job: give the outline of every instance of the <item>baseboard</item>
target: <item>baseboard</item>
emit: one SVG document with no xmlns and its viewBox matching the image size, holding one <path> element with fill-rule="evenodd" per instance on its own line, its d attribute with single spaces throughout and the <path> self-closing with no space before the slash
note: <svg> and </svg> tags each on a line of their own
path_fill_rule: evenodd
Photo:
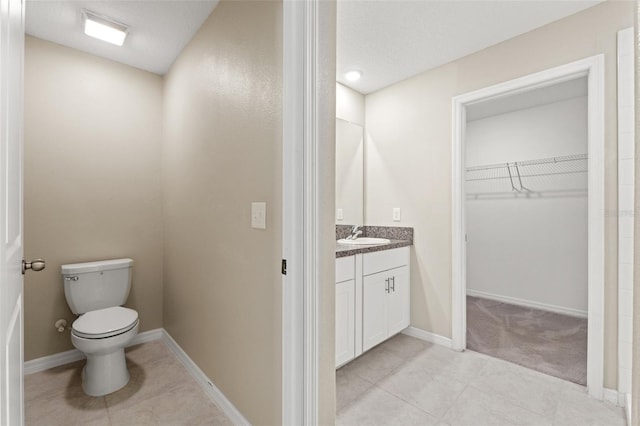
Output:
<svg viewBox="0 0 640 426">
<path fill-rule="evenodd" d="M 487 299 L 510 304 L 552 312 L 580 318 L 588 318 L 588 312 L 576 309 L 570 308 L 527 300 L 489 293 L 477 290 L 467 289 L 465 293 L 469 296 Z"/>
<path fill-rule="evenodd" d="M 452 340 L 443 336 L 433 333 L 411 326 L 402 331 L 403 334 L 413 337 L 436 344 L 452 349 Z"/>
<path fill-rule="evenodd" d="M 85 358 L 84 354 L 80 351 L 76 349 L 72 349 L 64 352 L 38 358 L 24 362 L 24 374 L 26 375 L 31 374 L 77 361 Z M 139 344 L 161 339 L 162 337 L 162 329 L 156 329 L 138 333 L 128 346 L 133 346 Z"/>
<path fill-rule="evenodd" d="M 59 366 L 74 362 L 85 358 L 83 353 L 76 349 L 66 351 L 38 358 L 24 362 L 23 370 L 25 375 L 27 375 L 42 371 Z"/>
<path fill-rule="evenodd" d="M 603 388 L 603 400 L 606 402 L 613 404 L 617 406 L 620 406 L 619 399 L 619 392 L 616 390 L 607 388 Z"/>
<path fill-rule="evenodd" d="M 170 348 L 196 381 L 199 383 L 203 390 L 218 407 L 224 412 L 234 425 L 251 425 L 239 411 L 213 383 L 205 374 L 191 359 L 170 335 L 164 330 L 162 330 L 163 340 L 168 347 Z"/>
<path fill-rule="evenodd" d="M 625 397 L 625 401 L 624 405 L 625 409 L 627 424 L 628 425 L 633 425 L 632 420 L 632 415 L 631 411 L 632 409 L 632 403 L 631 394 L 626 392 Z"/>
</svg>

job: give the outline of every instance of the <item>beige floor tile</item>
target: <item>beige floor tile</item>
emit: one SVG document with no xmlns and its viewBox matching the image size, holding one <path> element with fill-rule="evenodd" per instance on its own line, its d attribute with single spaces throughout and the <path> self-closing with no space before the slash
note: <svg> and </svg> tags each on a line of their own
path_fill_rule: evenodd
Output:
<svg viewBox="0 0 640 426">
<path fill-rule="evenodd" d="M 405 363 L 406 360 L 388 351 L 382 346 L 378 346 L 342 368 L 348 371 L 356 374 L 360 377 L 372 383 L 375 383 Z"/>
<path fill-rule="evenodd" d="M 504 398 L 528 410 L 544 416 L 552 415 L 555 411 L 558 403 L 558 397 L 561 391 L 563 381 L 507 362 L 497 360 L 489 361 L 474 380 L 469 385 L 486 393 L 491 393 Z"/>
<path fill-rule="evenodd" d="M 467 386 L 466 384 L 447 377 L 435 377 L 426 370 L 415 364 L 410 364 L 401 367 L 392 374 L 387 376 L 378 382 L 377 386 L 388 392 L 434 416 L 437 418 L 441 418 Z"/>
<path fill-rule="evenodd" d="M 57 393 L 62 389 L 68 389 L 73 387 L 81 382 L 81 378 L 80 373 L 86 361 L 82 360 L 36 373 L 24 376 L 25 402 L 27 403 L 32 400 L 44 397 L 54 392 Z"/>
<path fill-rule="evenodd" d="M 25 376 L 25 396 L 26 424 L 30 426 L 85 425 L 93 426 L 146 425 L 226 425 L 231 424 L 227 418 L 210 400 L 196 382 L 168 348 L 160 340 L 136 346 L 127 350 L 127 361 L 131 378 L 129 383 L 122 389 L 104 397 L 95 398 L 85 395 L 81 387 L 81 373 L 84 361 Z"/>
<path fill-rule="evenodd" d="M 475 378 L 488 362 L 486 358 L 471 352 L 459 352 L 437 345 L 433 345 L 413 358 L 411 362 L 432 373 L 434 377 L 450 378 L 464 383 L 468 383 Z"/>
<path fill-rule="evenodd" d="M 411 359 L 435 346 L 434 344 L 402 334 L 398 334 L 379 346 L 383 347 L 387 351 L 392 353 L 403 359 Z"/>
<path fill-rule="evenodd" d="M 196 383 L 186 383 L 160 395 L 142 401 L 136 404 L 123 408 L 117 406 L 109 409 L 109 415 L 111 419 L 112 425 L 168 425 L 175 426 L 182 425 L 186 426 L 197 425 L 228 425 L 232 424 L 226 417 L 203 393 Z"/>
<path fill-rule="evenodd" d="M 37 426 L 42 425 L 53 426 L 62 425 L 83 425 L 88 424 L 105 425 L 109 425 L 108 413 L 104 397 L 97 398 L 88 396 L 83 393 L 80 388 L 78 393 L 75 389 L 63 388 L 58 391 L 53 391 L 50 395 L 42 396 L 34 400 L 32 399 L 25 404 L 25 424 Z"/>
<path fill-rule="evenodd" d="M 383 426 L 387 425 L 402 426 L 416 425 L 427 426 L 439 424 L 439 420 L 406 402 L 376 387 L 372 387 L 352 403 L 337 413 L 336 424 L 345 426 L 364 425 L 370 425 Z"/>
<path fill-rule="evenodd" d="M 442 419 L 443 422 L 451 426 L 502 426 L 519 425 L 544 426 L 551 425 L 551 419 L 532 412 L 514 404 L 510 401 L 495 394 L 480 390 L 469 385 L 447 412 Z"/>
<path fill-rule="evenodd" d="M 337 385 L 338 405 L 337 424 L 344 425 L 370 424 L 377 425 L 429 424 L 457 426 L 498 426 L 521 425 L 544 426 L 548 425 L 563 426 L 584 425 L 621 426 L 625 424 L 622 410 L 589 397 L 583 387 L 504 361 L 470 351 L 456 352 L 443 347 L 422 342 L 408 336 L 397 336 L 337 371 Z M 366 384 L 373 381 L 377 383 L 372 386 Z"/>
<path fill-rule="evenodd" d="M 163 393 L 168 392 L 184 384 L 193 380 L 189 374 L 179 361 L 169 352 L 166 352 L 162 349 L 162 356 L 150 357 L 146 357 L 146 361 L 141 363 L 133 361 L 134 356 L 127 355 L 127 364 L 130 375 L 130 381 L 124 388 L 106 396 L 106 402 L 108 407 L 112 407 L 119 406 L 126 407 L 157 396 Z"/>
<path fill-rule="evenodd" d="M 346 406 L 357 398 L 374 385 L 372 383 L 363 379 L 351 370 L 342 368 L 336 371 L 336 410 L 338 411 Z"/>
<path fill-rule="evenodd" d="M 59 425 L 109 424 L 104 397 L 97 398 L 86 395 L 83 391 L 81 385 L 81 374 L 85 362 L 81 361 L 30 375 L 25 377 L 25 424 L 30 425 L 48 425 L 52 426 Z"/>
<path fill-rule="evenodd" d="M 626 426 L 626 421 L 623 409 L 615 406 L 608 403 L 596 400 L 588 395 L 585 388 L 575 385 L 572 383 L 564 386 L 560 396 L 554 420 L 554 426 Z"/>
</svg>

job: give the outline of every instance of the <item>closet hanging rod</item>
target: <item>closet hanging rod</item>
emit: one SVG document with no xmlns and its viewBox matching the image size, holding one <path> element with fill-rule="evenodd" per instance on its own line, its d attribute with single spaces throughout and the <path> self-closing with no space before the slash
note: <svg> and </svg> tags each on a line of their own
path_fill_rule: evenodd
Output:
<svg viewBox="0 0 640 426">
<path fill-rule="evenodd" d="M 466 167 L 466 171 L 476 171 L 498 169 L 512 166 L 516 167 L 521 166 L 527 166 L 558 163 L 574 161 L 587 160 L 589 156 L 586 154 L 577 154 L 579 155 L 562 156 L 545 158 L 541 159 L 512 162 L 501 163 L 486 165 Z"/>
<path fill-rule="evenodd" d="M 578 171 L 554 172 L 543 173 L 531 174 L 525 174 L 519 175 L 523 178 L 536 177 L 550 176 L 557 175 L 564 175 L 573 174 L 586 173 L 588 170 L 582 170 Z M 490 180 L 509 179 L 509 176 L 492 176 L 494 177 L 474 178 L 467 178 L 466 181 L 477 181 Z M 505 167 L 507 166 L 502 166 Z"/>
</svg>

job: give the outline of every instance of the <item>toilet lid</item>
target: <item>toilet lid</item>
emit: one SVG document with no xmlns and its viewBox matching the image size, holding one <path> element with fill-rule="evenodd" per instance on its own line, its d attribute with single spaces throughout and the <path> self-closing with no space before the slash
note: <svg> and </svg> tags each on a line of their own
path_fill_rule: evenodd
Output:
<svg viewBox="0 0 640 426">
<path fill-rule="evenodd" d="M 91 338 L 111 336 L 126 331 L 134 326 L 138 319 L 138 312 L 132 309 L 117 306 L 88 312 L 79 317 L 72 325 L 73 332 L 78 336 Z"/>
</svg>

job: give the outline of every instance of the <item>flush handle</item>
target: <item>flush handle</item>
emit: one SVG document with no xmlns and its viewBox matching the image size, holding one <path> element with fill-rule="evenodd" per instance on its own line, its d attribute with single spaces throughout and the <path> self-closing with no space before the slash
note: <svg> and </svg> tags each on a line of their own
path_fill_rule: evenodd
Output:
<svg viewBox="0 0 640 426">
<path fill-rule="evenodd" d="M 25 274 L 27 270 L 32 270 L 36 272 L 44 270 L 46 265 L 44 260 L 42 259 L 36 259 L 32 261 L 28 262 L 23 259 L 22 262 L 22 272 L 23 276 Z"/>
<path fill-rule="evenodd" d="M 65 277 L 65 280 L 68 281 L 78 281 L 79 279 L 79 277 L 77 276 L 69 276 Z"/>
</svg>

